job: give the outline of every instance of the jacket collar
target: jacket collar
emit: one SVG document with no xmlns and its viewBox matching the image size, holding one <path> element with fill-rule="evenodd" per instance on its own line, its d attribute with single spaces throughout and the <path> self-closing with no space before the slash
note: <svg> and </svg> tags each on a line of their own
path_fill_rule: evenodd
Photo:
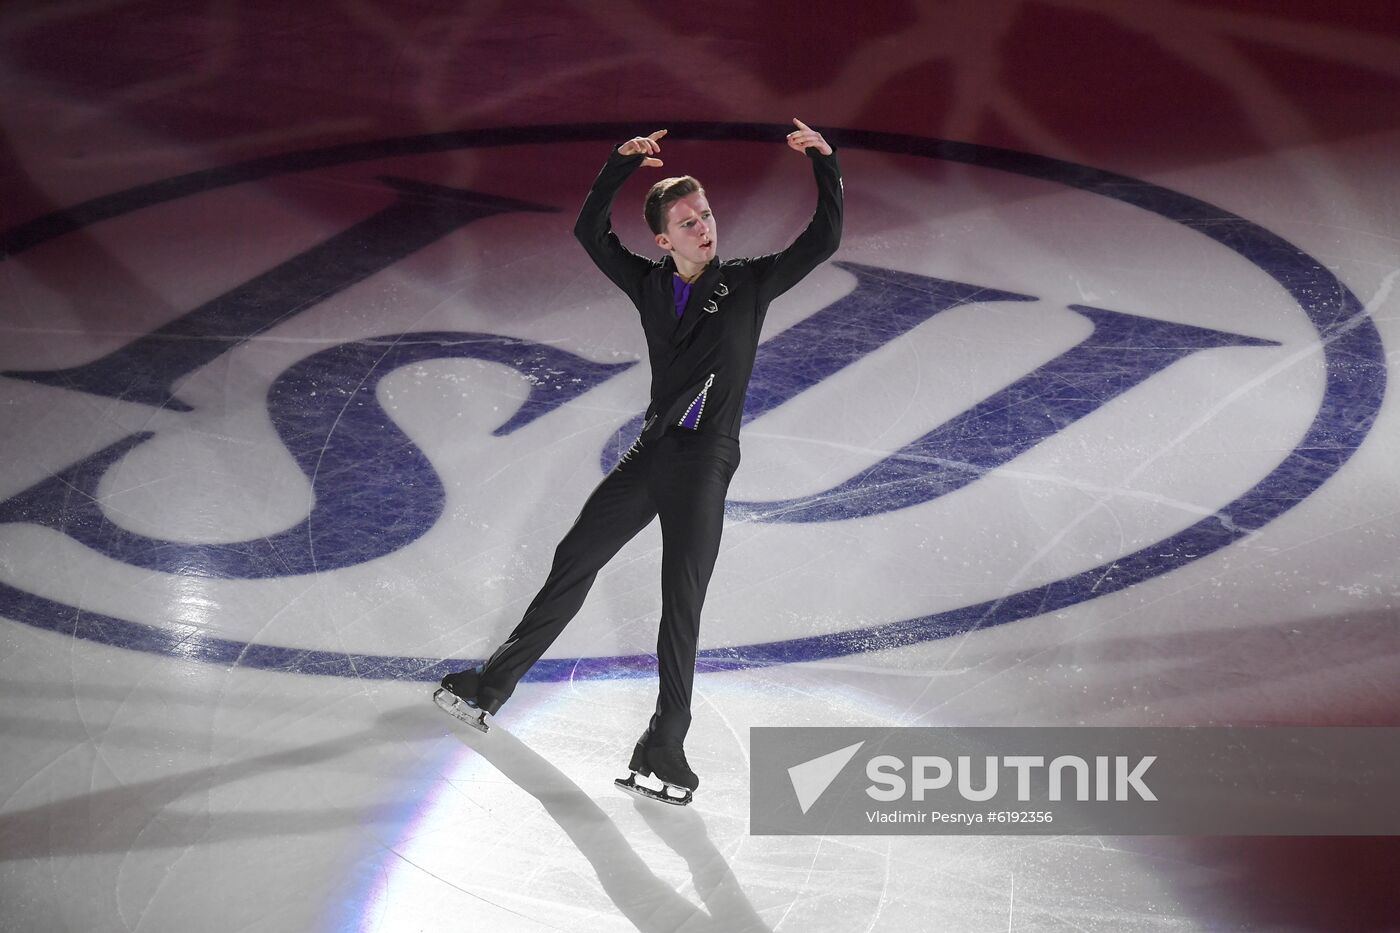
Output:
<svg viewBox="0 0 1400 933">
<path fill-rule="evenodd" d="M 682 315 L 677 322 L 673 340 L 680 340 L 689 334 L 705 314 L 704 304 L 712 298 L 722 282 L 722 273 L 720 259 L 716 256 L 707 265 L 699 277 L 691 286 L 691 291 Z M 670 275 L 676 274 L 675 264 L 668 255 L 663 261 Z"/>
</svg>

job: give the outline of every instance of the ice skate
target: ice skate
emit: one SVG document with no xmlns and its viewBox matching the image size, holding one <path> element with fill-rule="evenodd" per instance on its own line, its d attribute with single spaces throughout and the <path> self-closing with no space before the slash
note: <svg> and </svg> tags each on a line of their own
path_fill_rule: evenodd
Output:
<svg viewBox="0 0 1400 933">
<path fill-rule="evenodd" d="M 499 701 L 483 704 L 479 701 L 478 692 L 480 678 L 477 670 L 466 670 L 445 676 L 432 696 L 435 704 L 450 715 L 483 733 L 489 733 L 488 714 L 494 714 L 501 705 Z"/>
<path fill-rule="evenodd" d="M 658 746 L 649 747 L 639 742 L 635 747 L 629 766 L 630 774 L 625 778 L 615 779 L 615 785 L 635 795 L 678 806 L 688 805 L 693 800 L 693 793 L 698 787 L 698 778 L 688 765 L 682 747 L 678 745 Z M 661 783 L 662 787 L 658 788 L 637 781 L 638 777 L 652 778 Z"/>
</svg>

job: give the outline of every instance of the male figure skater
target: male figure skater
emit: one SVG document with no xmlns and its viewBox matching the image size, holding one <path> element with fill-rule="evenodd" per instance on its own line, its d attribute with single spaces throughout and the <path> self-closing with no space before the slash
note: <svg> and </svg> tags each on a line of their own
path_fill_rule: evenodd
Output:
<svg viewBox="0 0 1400 933">
<path fill-rule="evenodd" d="M 483 731 L 522 678 L 577 613 L 599 570 L 633 537 L 659 515 L 662 529 L 662 610 L 657 646 L 660 689 L 654 715 L 633 752 L 624 789 L 671 803 L 688 804 L 699 780 L 687 764 L 682 745 L 691 722 L 690 706 L 701 609 L 719 547 L 727 488 L 740 459 L 738 438 L 746 393 L 768 305 L 836 251 L 842 231 L 843 191 L 837 159 L 821 134 L 795 119 L 786 145 L 810 157 L 818 190 L 817 209 L 803 233 L 781 253 L 723 261 L 717 256 L 717 224 L 701 184 L 690 176 L 663 179 L 650 188 L 643 211 L 664 258 L 650 260 L 625 249 L 611 228 L 610 211 L 616 193 L 638 166 L 658 167 L 664 129 L 626 141 L 613 151 L 590 190 L 576 224 L 574 234 L 602 272 L 627 295 L 639 313 L 651 366 L 650 402 L 640 437 L 589 497 L 577 519 L 558 546 L 548 578 L 513 632 L 481 668 L 446 675 L 433 698 L 443 709 Z M 659 790 L 635 783 L 639 774 L 663 782 Z"/>
</svg>

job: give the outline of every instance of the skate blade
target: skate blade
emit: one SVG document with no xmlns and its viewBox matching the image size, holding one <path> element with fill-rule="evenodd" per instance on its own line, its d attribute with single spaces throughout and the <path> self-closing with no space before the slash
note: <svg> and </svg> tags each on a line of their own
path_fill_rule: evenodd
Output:
<svg viewBox="0 0 1400 933">
<path fill-rule="evenodd" d="M 433 701 L 441 709 L 450 715 L 484 734 L 489 733 L 489 726 L 485 720 L 485 711 L 470 705 L 443 687 L 439 687 L 433 694 Z"/>
<path fill-rule="evenodd" d="M 638 783 L 635 771 L 626 778 L 614 779 L 615 786 L 637 796 L 677 806 L 687 806 L 693 799 L 693 792 L 688 789 L 664 783 L 662 789 L 657 789 Z M 670 794 L 671 789 L 680 792 L 676 795 Z"/>
</svg>

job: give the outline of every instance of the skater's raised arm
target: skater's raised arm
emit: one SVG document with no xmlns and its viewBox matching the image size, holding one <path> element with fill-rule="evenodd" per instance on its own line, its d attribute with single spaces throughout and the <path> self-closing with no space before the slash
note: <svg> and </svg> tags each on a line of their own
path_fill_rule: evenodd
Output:
<svg viewBox="0 0 1400 933">
<path fill-rule="evenodd" d="M 756 258 L 753 265 L 759 274 L 765 299 L 770 300 L 789 289 L 820 264 L 834 254 L 840 243 L 843 223 L 843 188 L 839 163 L 832 147 L 820 133 L 794 118 L 793 122 L 797 128 L 786 137 L 786 144 L 796 151 L 804 153 L 811 159 L 818 193 L 817 207 L 808 225 L 790 246 L 778 253 Z"/>
<path fill-rule="evenodd" d="M 636 303 L 640 282 L 653 263 L 623 246 L 611 227 L 611 207 L 616 195 L 625 181 L 640 166 L 661 167 L 659 140 L 668 132 L 663 129 L 646 136 L 635 137 L 615 148 L 591 188 L 575 225 L 574 234 L 600 270 Z"/>
</svg>

